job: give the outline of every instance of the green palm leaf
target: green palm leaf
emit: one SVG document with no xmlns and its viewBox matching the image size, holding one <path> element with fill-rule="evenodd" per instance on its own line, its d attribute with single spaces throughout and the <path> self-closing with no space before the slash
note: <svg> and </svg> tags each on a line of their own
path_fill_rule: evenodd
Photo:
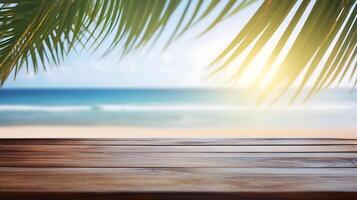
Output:
<svg viewBox="0 0 357 200">
<path fill-rule="evenodd" d="M 213 0 L 204 1 L 200 0 L 83 0 L 8 0 L 0 2 L 0 81 L 2 85 L 12 72 L 16 75 L 22 67 L 32 67 L 35 72 L 42 66 L 44 68 L 52 64 L 58 65 L 68 53 L 74 50 L 90 46 L 95 50 L 108 38 L 112 39 L 111 44 L 107 49 L 106 54 L 118 48 L 124 54 L 156 42 L 165 31 L 171 34 L 166 43 L 168 45 L 202 20 L 213 16 L 213 21 L 202 31 L 202 35 L 212 29 L 218 23 L 254 2 L 254 0 L 229 0 L 225 1 Z M 307 95 L 307 98 L 320 90 L 347 79 L 357 84 L 356 69 L 357 9 L 356 0 L 265 0 L 253 16 L 232 42 L 212 63 L 215 68 L 213 74 L 223 71 L 233 64 L 235 60 L 248 50 L 248 54 L 232 76 L 232 80 L 239 80 L 251 66 L 249 66 L 277 32 L 282 29 L 282 35 L 271 50 L 269 58 L 251 85 L 263 85 L 267 73 L 276 71 L 261 96 L 262 100 L 273 94 L 278 98 L 295 83 L 301 78 L 296 93 L 291 100 L 294 100 L 311 81 L 312 87 Z M 293 41 L 291 46 L 280 64 L 275 64 L 284 52 L 288 41 Z M 304 20 L 302 28 L 298 28 Z M 173 14 L 178 16 L 173 20 Z"/>
<path fill-rule="evenodd" d="M 258 54 L 277 32 L 282 25 L 283 21 L 288 21 L 283 26 L 283 33 L 276 45 L 271 50 L 270 56 L 253 83 L 252 86 L 262 83 L 267 73 L 275 69 L 276 72 L 261 94 L 261 100 L 266 99 L 270 94 L 274 94 L 277 100 L 283 94 L 301 77 L 302 79 L 298 84 L 298 88 L 292 98 L 292 102 L 299 96 L 306 87 L 308 82 L 312 80 L 312 84 L 306 97 L 307 98 L 321 89 L 331 86 L 334 83 L 339 83 L 345 79 L 350 79 L 350 81 L 357 81 L 356 73 L 357 13 L 356 0 L 318 0 L 314 1 L 310 0 L 297 1 L 275 0 L 270 1 L 266 0 L 261 6 L 255 14 L 231 43 L 217 58 L 212 64 L 215 68 L 213 74 L 221 71 L 227 68 L 246 50 L 248 50 L 248 54 L 232 76 L 232 80 L 239 80 Z M 282 51 L 288 40 L 294 34 L 298 34 L 280 65 L 274 65 Z M 298 22 L 302 20 L 303 12 L 308 14 L 302 29 L 297 31 Z M 349 76 L 347 72 L 354 67 L 354 69 Z M 294 14 L 289 19 L 288 14 Z M 312 7 L 309 11 L 309 6 Z"/>
<path fill-rule="evenodd" d="M 168 44 L 181 35 L 198 22 L 208 17 L 213 11 L 218 12 L 219 18 L 223 18 L 235 11 L 239 5 L 241 9 L 254 1 L 222 1 L 214 0 L 207 2 L 200 0 L 196 1 L 184 0 L 67 0 L 8 0 L 0 2 L 0 80 L 1 86 L 13 71 L 15 75 L 24 65 L 28 70 L 31 66 L 36 73 L 40 66 L 44 67 L 53 64 L 58 65 L 69 52 L 76 49 L 91 46 L 94 50 L 102 44 L 105 39 L 112 38 L 111 44 L 107 49 L 107 54 L 118 47 L 124 54 L 156 41 L 164 31 L 171 31 L 171 37 L 167 42 Z M 181 20 L 177 21 L 171 20 L 174 14 L 179 15 Z M 176 24 L 172 30 L 166 26 L 170 23 Z M 216 19 L 210 26 L 211 29 L 218 23 Z M 190 19 L 184 21 L 184 18 Z"/>
</svg>

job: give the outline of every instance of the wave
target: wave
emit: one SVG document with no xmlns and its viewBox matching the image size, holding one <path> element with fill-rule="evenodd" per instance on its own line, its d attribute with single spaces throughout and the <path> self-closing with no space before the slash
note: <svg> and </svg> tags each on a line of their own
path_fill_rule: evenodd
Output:
<svg viewBox="0 0 357 200">
<path fill-rule="evenodd" d="M 115 112 L 128 111 L 126 112 L 135 111 L 195 111 L 326 111 L 326 112 L 330 111 L 334 111 L 357 110 L 357 104 L 319 104 L 307 105 L 285 106 L 261 107 L 245 105 L 239 106 L 241 105 L 131 105 L 109 104 L 104 105 L 97 105 L 96 107 L 100 110 L 106 112 Z"/>
<path fill-rule="evenodd" d="M 1 111 L 4 112 L 64 112 L 83 111 L 87 111 L 91 110 L 91 106 L 84 105 L 66 106 L 46 106 L 28 105 L 0 105 L 0 113 Z"/>
<path fill-rule="evenodd" d="M 357 110 L 357 104 L 351 103 L 345 104 L 320 104 L 304 105 L 282 106 L 264 107 L 260 107 L 245 105 L 202 105 L 192 104 L 184 105 L 180 104 L 174 105 L 146 105 L 124 104 L 101 104 L 93 106 L 91 105 L 66 105 L 62 106 L 38 105 L 18 105 L 20 104 L 12 105 L 0 105 L 0 112 L 70 112 L 91 111 L 114 112 L 162 112 L 195 111 L 241 111 L 241 112 L 248 111 L 256 112 L 263 111 L 309 111 L 313 112 L 316 111 L 320 112 L 341 111 L 353 111 Z"/>
<path fill-rule="evenodd" d="M 250 110 L 254 107 L 242 106 L 220 105 L 97 105 L 97 106 L 100 110 L 109 112 L 128 111 L 217 111 L 222 110 L 222 111 L 243 110 Z"/>
</svg>

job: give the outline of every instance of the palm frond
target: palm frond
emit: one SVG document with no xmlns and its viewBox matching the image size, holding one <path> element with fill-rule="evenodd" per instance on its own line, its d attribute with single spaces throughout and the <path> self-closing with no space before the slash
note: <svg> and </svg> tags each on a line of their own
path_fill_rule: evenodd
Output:
<svg viewBox="0 0 357 200">
<path fill-rule="evenodd" d="M 261 94 L 261 99 L 266 99 L 269 95 L 274 94 L 277 99 L 289 89 L 293 84 L 297 82 L 298 88 L 292 98 L 292 102 L 302 93 L 303 89 L 307 88 L 308 83 L 312 83 L 309 88 L 309 92 L 306 96 L 307 99 L 313 94 L 322 89 L 330 86 L 335 83 L 337 84 L 344 80 L 357 81 L 356 73 L 357 13 L 356 0 L 308 0 L 298 1 L 292 0 L 288 1 L 284 0 L 265 0 L 255 14 L 231 43 L 212 63 L 215 68 L 213 74 L 226 69 L 240 56 L 247 50 L 248 54 L 237 68 L 232 77 L 233 80 L 239 80 L 263 48 L 271 48 L 270 55 L 260 71 L 251 85 L 260 85 L 260 88 L 265 88 Z M 281 28 L 283 28 L 281 37 L 273 47 L 265 47 L 268 43 Z M 287 55 L 282 57 L 282 63 L 276 64 L 283 54 L 288 41 L 292 41 L 292 45 L 288 50 Z M 276 71 L 267 85 L 264 81 L 268 73 Z M 303 22 L 303 27 L 299 30 L 299 25 Z M 308 18 L 302 18 L 305 13 Z M 349 75 L 348 71 L 353 71 Z M 302 80 L 298 81 L 301 76 Z M 293 35 L 297 35 L 295 39 Z"/>
<path fill-rule="evenodd" d="M 79 48 L 91 46 L 94 50 L 101 46 L 106 39 L 111 38 L 111 44 L 107 49 L 106 54 L 119 47 L 124 54 L 154 42 L 161 37 L 163 32 L 170 32 L 170 36 L 167 42 L 169 44 L 193 26 L 202 20 L 206 19 L 214 13 L 218 14 L 218 18 L 209 25 L 209 30 L 213 27 L 222 19 L 251 4 L 254 0 L 244 0 L 240 1 L 232 0 L 223 1 L 215 0 L 206 1 L 200 0 L 194 1 L 186 0 L 68 0 L 8 0 L 0 2 L 0 82 L 2 86 L 12 72 L 16 75 L 24 65 L 29 71 L 31 66 L 36 73 L 41 65 L 43 67 L 52 64 L 58 65 L 68 53 Z M 179 20 L 172 18 L 176 14 Z M 168 27 L 171 22 L 174 26 Z"/>
<path fill-rule="evenodd" d="M 55 4 L 52 1 L 41 0 L 37 1 L 8 1 L 8 3 L 3 3 L 0 10 L 0 81 L 2 85 L 11 72 L 14 71 L 15 76 L 24 64 L 27 68 L 31 65 L 36 73 L 39 69 L 40 64 L 44 69 L 47 63 L 53 63 L 58 64 L 68 53 L 80 39 L 83 34 L 82 21 L 87 20 L 86 24 L 90 22 L 86 17 L 84 10 L 90 6 L 88 2 L 84 1 L 61 1 Z"/>
</svg>

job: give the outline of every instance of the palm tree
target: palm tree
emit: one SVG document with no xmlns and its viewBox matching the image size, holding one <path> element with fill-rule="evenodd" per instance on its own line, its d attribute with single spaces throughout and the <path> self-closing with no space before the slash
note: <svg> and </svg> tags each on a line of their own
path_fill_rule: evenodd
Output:
<svg viewBox="0 0 357 200">
<path fill-rule="evenodd" d="M 232 79 L 236 80 L 240 79 L 258 53 L 264 48 L 275 34 L 282 33 L 272 50 L 267 61 L 253 83 L 261 84 L 267 73 L 276 70 L 262 95 L 262 100 L 273 91 L 278 92 L 277 98 L 286 91 L 302 75 L 294 100 L 310 80 L 314 85 L 309 91 L 308 97 L 320 90 L 343 80 L 357 81 L 356 73 L 357 9 L 355 0 L 268 0 L 262 1 L 246 0 L 114 0 L 5 0 L 0 3 L 0 82 L 2 86 L 11 73 L 17 74 L 20 69 L 32 67 L 35 72 L 52 64 L 58 65 L 69 52 L 89 47 L 94 50 L 102 44 L 104 40 L 112 39 L 111 45 L 107 47 L 106 54 L 115 49 L 120 49 L 123 55 L 156 42 L 164 31 L 172 33 L 166 43 L 168 45 L 202 20 L 207 19 L 215 19 L 201 33 L 207 33 L 223 20 L 233 15 L 253 3 L 259 3 L 260 7 L 253 16 L 222 53 L 210 64 L 213 68 L 212 75 L 228 68 L 245 51 L 249 52 L 242 63 L 238 65 Z M 280 64 L 275 64 L 283 52 L 287 52 Z M 293 40 L 291 47 L 285 48 L 289 40 Z M 177 15 L 179 20 L 173 20 L 173 15 Z M 306 22 L 298 29 L 302 21 Z"/>
</svg>

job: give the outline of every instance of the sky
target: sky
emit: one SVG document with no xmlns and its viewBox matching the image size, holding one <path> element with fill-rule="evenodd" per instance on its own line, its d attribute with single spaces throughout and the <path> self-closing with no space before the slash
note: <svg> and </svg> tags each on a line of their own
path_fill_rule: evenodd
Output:
<svg viewBox="0 0 357 200">
<path fill-rule="evenodd" d="M 85 49 L 81 52 L 77 53 L 73 52 L 58 66 L 53 66 L 44 71 L 42 70 L 35 75 L 32 71 L 28 72 L 23 68 L 17 76 L 15 82 L 11 76 L 5 84 L 4 88 L 144 88 L 149 88 L 158 87 L 162 88 L 171 87 L 213 87 L 225 85 L 225 81 L 213 80 L 215 78 L 206 78 L 208 64 L 215 58 L 218 54 L 234 37 L 249 19 L 260 4 L 259 2 L 252 5 L 234 16 L 223 21 L 214 29 L 201 37 L 197 38 L 198 34 L 205 28 L 208 22 L 204 22 L 199 24 L 178 40 L 172 44 L 169 48 L 163 51 L 162 45 L 156 45 L 148 51 L 135 52 L 121 59 L 118 53 L 114 52 L 107 56 L 102 58 L 100 53 L 94 54 Z M 104 51 L 106 44 L 102 48 L 98 48 L 98 52 Z"/>
<path fill-rule="evenodd" d="M 227 74 L 233 74 L 232 70 L 236 70 L 237 63 L 241 62 L 244 57 L 244 53 L 231 65 L 233 66 L 219 76 L 207 77 L 209 70 L 208 66 L 231 41 L 255 12 L 257 8 L 261 5 L 262 1 L 258 1 L 235 15 L 223 21 L 213 29 L 201 37 L 197 37 L 207 26 L 212 19 L 209 19 L 197 25 L 176 41 L 167 49 L 163 51 L 163 45 L 160 45 L 160 41 L 166 41 L 170 32 L 165 32 L 159 42 L 159 44 L 148 50 L 135 52 L 128 55 L 121 59 L 119 52 L 114 52 L 102 58 L 101 54 L 110 44 L 110 39 L 98 49 L 98 53 L 93 53 L 87 49 L 80 52 L 73 52 L 58 66 L 48 67 L 46 71 L 41 70 L 37 75 L 22 68 L 15 81 L 11 76 L 4 85 L 5 88 L 176 88 L 209 87 L 228 87 Z M 236 86 L 241 87 L 247 87 L 259 70 L 269 56 L 269 52 L 282 34 L 284 32 L 278 30 L 271 40 L 251 64 L 252 65 Z M 286 53 L 297 35 L 293 35 L 286 45 Z M 294 13 L 292 12 L 281 26 L 282 30 L 284 29 Z M 342 82 L 341 87 L 350 87 L 350 83 Z M 297 29 L 303 27 L 303 20 L 298 24 Z M 307 19 L 308 11 L 303 15 L 302 19 Z M 178 20 L 178 17 L 174 17 L 173 21 Z M 311 9 L 313 4 L 309 4 Z M 266 79 L 269 80 L 268 74 Z"/>
</svg>

